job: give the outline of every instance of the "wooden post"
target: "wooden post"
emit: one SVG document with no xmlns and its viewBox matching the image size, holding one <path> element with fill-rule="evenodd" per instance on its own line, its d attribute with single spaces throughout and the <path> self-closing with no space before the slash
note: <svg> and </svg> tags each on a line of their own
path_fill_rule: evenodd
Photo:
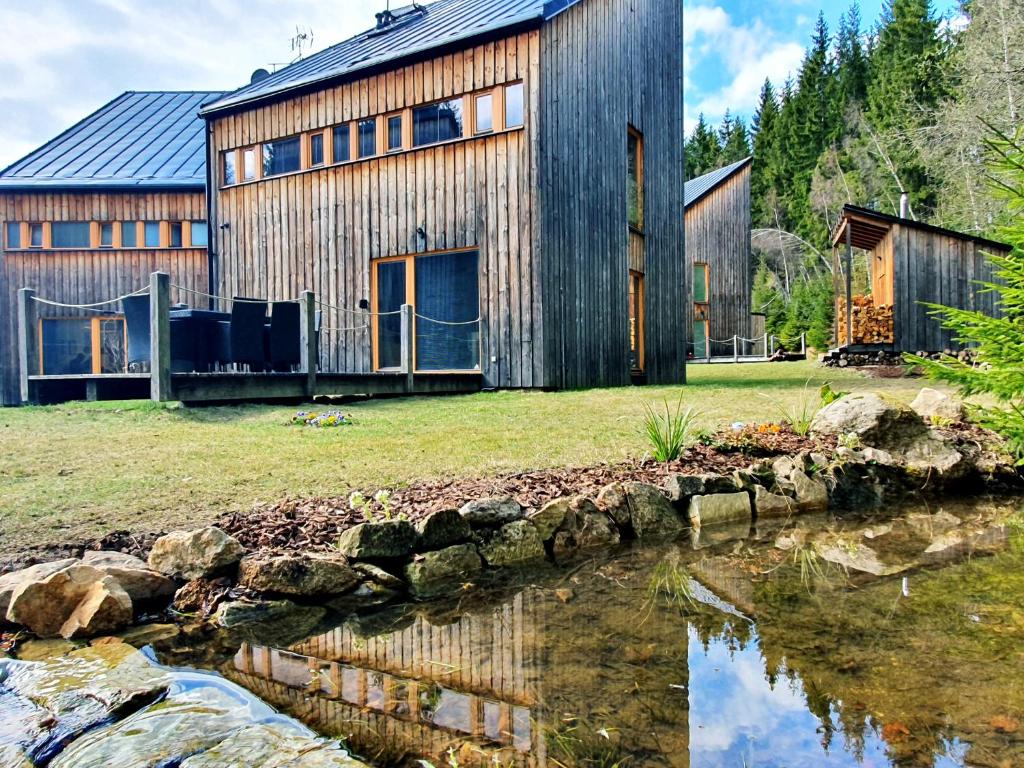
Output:
<svg viewBox="0 0 1024 768">
<path fill-rule="evenodd" d="M 739 363 L 738 338 L 740 338 L 736 335 L 734 335 L 733 340 L 733 352 L 734 350 L 733 359 L 734 363 Z"/>
<path fill-rule="evenodd" d="M 801 354 L 806 357 L 806 332 L 801 334 Z"/>
<path fill-rule="evenodd" d="M 170 333 L 170 278 L 167 273 L 155 272 L 151 274 L 150 287 L 151 360 L 151 401 L 164 402 L 171 400 L 171 356 Z"/>
<path fill-rule="evenodd" d="M 763 340 L 763 346 L 764 352 L 766 359 L 770 359 L 771 355 L 769 353 L 769 334 L 765 332 Z"/>
<path fill-rule="evenodd" d="M 302 292 L 300 300 L 300 337 L 301 371 L 306 374 L 305 389 L 306 395 L 311 398 L 315 396 L 317 385 L 318 351 L 316 333 L 316 307 L 315 294 L 308 290 Z"/>
<path fill-rule="evenodd" d="M 408 393 L 412 393 L 414 388 L 414 373 L 415 369 L 414 350 L 414 311 L 412 305 L 404 304 L 401 307 L 401 373 L 406 374 L 406 389 Z"/>
<path fill-rule="evenodd" d="M 34 290 L 27 288 L 23 288 L 18 291 L 18 342 L 20 395 L 22 404 L 30 403 L 31 398 L 29 377 L 41 373 L 39 369 L 38 322 Z"/>
<path fill-rule="evenodd" d="M 846 310 L 847 332 L 847 346 L 852 346 L 853 342 L 853 335 L 852 280 L 852 222 L 848 221 L 846 231 Z"/>
</svg>

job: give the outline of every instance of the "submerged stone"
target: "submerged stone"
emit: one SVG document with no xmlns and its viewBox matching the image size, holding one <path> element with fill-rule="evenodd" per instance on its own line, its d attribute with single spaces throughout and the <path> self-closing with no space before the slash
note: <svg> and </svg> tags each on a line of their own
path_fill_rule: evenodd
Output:
<svg viewBox="0 0 1024 768">
<path fill-rule="evenodd" d="M 339 540 L 338 549 L 347 557 L 354 559 L 392 559 L 406 557 L 412 554 L 417 545 L 417 532 L 411 523 L 405 520 L 390 520 L 377 522 L 360 524 L 343 532 Z"/>
<path fill-rule="evenodd" d="M 527 521 L 521 520 L 506 525 L 496 531 L 480 545 L 479 552 L 488 565 L 495 567 L 518 564 L 534 560 L 544 559 L 546 555 L 543 542 L 536 528 Z"/>
<path fill-rule="evenodd" d="M 745 522 L 749 525 L 752 520 L 751 502 L 749 494 L 744 491 L 731 493 L 698 496 L 691 499 L 689 510 L 689 518 L 692 526 L 696 529 L 706 526 L 726 523 Z"/>
<path fill-rule="evenodd" d="M 245 551 L 241 544 L 219 528 L 209 527 L 198 530 L 173 532 L 156 540 L 149 556 L 149 567 L 174 579 L 189 580 L 212 576 L 230 568 L 239 562 Z"/>
<path fill-rule="evenodd" d="M 247 624 L 269 621 L 279 619 L 297 610 L 299 606 L 288 600 L 271 600 L 256 601 L 238 600 L 221 603 L 215 614 L 215 620 L 221 627 L 232 628 Z"/>
<path fill-rule="evenodd" d="M 758 519 L 785 518 L 793 514 L 797 509 L 793 499 L 785 495 L 772 493 L 762 486 L 756 486 L 754 502 Z"/>
<path fill-rule="evenodd" d="M 415 561 L 406 566 L 405 573 L 411 592 L 418 597 L 432 596 L 444 591 L 446 587 L 456 581 L 462 581 L 475 577 L 482 569 L 482 562 L 474 544 L 463 544 L 417 556 Z"/>
<path fill-rule="evenodd" d="M 188 758 L 181 763 L 181 768 L 234 768 L 241 765 L 256 766 L 263 768 L 365 768 L 365 764 L 352 758 L 335 742 L 306 735 L 292 725 L 261 723 L 236 732 L 219 743 L 197 755 Z"/>
</svg>

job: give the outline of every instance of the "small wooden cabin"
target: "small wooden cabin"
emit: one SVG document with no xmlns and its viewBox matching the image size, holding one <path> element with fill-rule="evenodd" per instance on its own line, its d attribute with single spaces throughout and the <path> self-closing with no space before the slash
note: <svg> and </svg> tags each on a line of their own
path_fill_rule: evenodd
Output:
<svg viewBox="0 0 1024 768">
<path fill-rule="evenodd" d="M 197 116 L 200 105 L 218 93 L 130 92 L 123 94 L 37 150 L 0 172 L 0 405 L 20 404 L 16 306 L 18 290 L 26 286 L 51 303 L 37 306 L 40 369 L 30 374 L 81 376 L 125 371 L 125 327 L 117 304 L 93 308 L 65 307 L 105 301 L 147 287 L 150 273 L 159 270 L 169 273 L 174 283 L 195 290 L 208 292 L 205 125 Z M 193 295 L 176 295 L 176 299 L 196 303 Z"/>
<path fill-rule="evenodd" d="M 995 314 L 998 310 L 994 295 L 981 289 L 978 283 L 993 281 L 993 268 L 986 254 L 1007 255 L 1011 249 L 1004 244 L 847 204 L 833 236 L 837 304 L 836 319 L 836 339 L 840 347 L 867 346 L 894 352 L 933 353 L 959 349 L 956 341 L 925 304 L 934 304 Z M 855 295 L 853 288 L 853 255 L 855 248 L 867 252 L 869 295 Z"/>
<path fill-rule="evenodd" d="M 692 354 L 698 358 L 706 357 L 708 339 L 726 340 L 736 336 L 749 340 L 753 338 L 751 264 L 751 157 L 686 182 L 685 190 L 686 256 L 692 270 L 693 319 L 692 324 Z"/>
<path fill-rule="evenodd" d="M 685 381 L 687 281 L 683 249 L 683 160 L 682 5 L 676 0 L 441 0 L 378 13 L 376 27 L 205 105 L 211 169 L 210 220 L 215 223 L 211 257 L 218 294 L 290 299 L 309 288 L 322 303 L 321 365 L 328 371 L 386 372 L 399 368 L 400 307 L 414 307 L 415 372 L 479 371 L 483 386 L 507 388 L 613 386 L 638 381 L 673 383 Z"/>
</svg>

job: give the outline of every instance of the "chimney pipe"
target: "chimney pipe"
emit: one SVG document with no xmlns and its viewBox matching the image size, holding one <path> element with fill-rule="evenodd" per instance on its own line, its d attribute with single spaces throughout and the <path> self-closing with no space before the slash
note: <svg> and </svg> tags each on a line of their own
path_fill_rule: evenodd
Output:
<svg viewBox="0 0 1024 768">
<path fill-rule="evenodd" d="M 900 218 L 905 219 L 910 219 L 910 206 L 909 195 L 905 192 L 901 194 L 900 203 Z"/>
</svg>

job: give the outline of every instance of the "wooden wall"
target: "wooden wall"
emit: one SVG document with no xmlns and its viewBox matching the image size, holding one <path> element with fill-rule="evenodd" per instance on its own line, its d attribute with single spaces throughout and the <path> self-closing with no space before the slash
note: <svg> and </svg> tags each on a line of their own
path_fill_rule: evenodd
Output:
<svg viewBox="0 0 1024 768">
<path fill-rule="evenodd" d="M 747 165 L 686 210 L 686 255 L 688 264 L 705 263 L 709 268 L 709 337 L 718 340 L 730 339 L 735 335 L 753 339 L 751 295 L 751 214 L 750 195 L 751 169 Z"/>
<path fill-rule="evenodd" d="M 3 298 L 0 317 L 0 405 L 19 404 L 17 336 L 17 291 L 24 287 L 33 288 L 41 298 L 67 303 L 80 304 L 106 300 L 145 287 L 153 270 L 169 272 L 171 281 L 193 290 L 208 291 L 208 266 L 206 249 L 126 249 L 4 251 L 6 241 L 3 236 L 7 221 L 99 221 L 202 220 L 206 218 L 205 196 L 202 191 L 189 192 L 0 193 L 0 294 Z M 40 315 L 44 317 L 73 316 L 93 313 L 40 306 Z M 171 299 L 196 305 L 205 301 L 193 295 L 174 292 Z"/>
<path fill-rule="evenodd" d="M 222 295 L 246 295 L 285 299 L 309 288 L 328 304 L 356 311 L 361 299 L 371 299 L 371 261 L 378 258 L 470 247 L 479 248 L 484 377 L 488 386 L 530 387 L 548 384 L 549 375 L 533 339 L 541 337 L 533 191 L 537 174 L 536 122 L 539 80 L 539 32 L 521 34 L 317 92 L 213 119 L 209 162 L 218 163 L 221 151 L 464 94 L 506 82 L 525 81 L 526 128 L 292 174 L 216 190 L 212 214 L 217 284 Z M 321 361 L 325 370 L 363 372 L 373 370 L 369 331 L 325 334 Z M 328 328 L 350 328 L 365 323 L 364 317 L 327 309 L 324 322 Z"/>
<path fill-rule="evenodd" d="M 976 283 L 993 279 L 992 266 L 985 254 L 990 248 L 974 241 L 955 238 L 948 235 L 895 224 L 891 232 L 894 270 L 895 341 L 898 350 L 909 352 L 935 352 L 959 348 L 952 336 L 922 303 L 932 303 L 984 312 L 995 317 L 997 310 L 994 294 L 984 292 Z"/>
<path fill-rule="evenodd" d="M 543 281 L 543 339 L 549 384 L 565 388 L 629 384 L 627 173 L 627 132 L 630 125 L 643 134 L 645 178 L 644 224 L 646 309 L 645 338 L 647 380 L 652 383 L 684 382 L 688 290 L 684 249 L 683 184 L 683 5 L 677 0 L 593 0 L 575 5 L 544 25 L 541 35 L 542 83 L 541 87 L 539 196 Z"/>
</svg>

